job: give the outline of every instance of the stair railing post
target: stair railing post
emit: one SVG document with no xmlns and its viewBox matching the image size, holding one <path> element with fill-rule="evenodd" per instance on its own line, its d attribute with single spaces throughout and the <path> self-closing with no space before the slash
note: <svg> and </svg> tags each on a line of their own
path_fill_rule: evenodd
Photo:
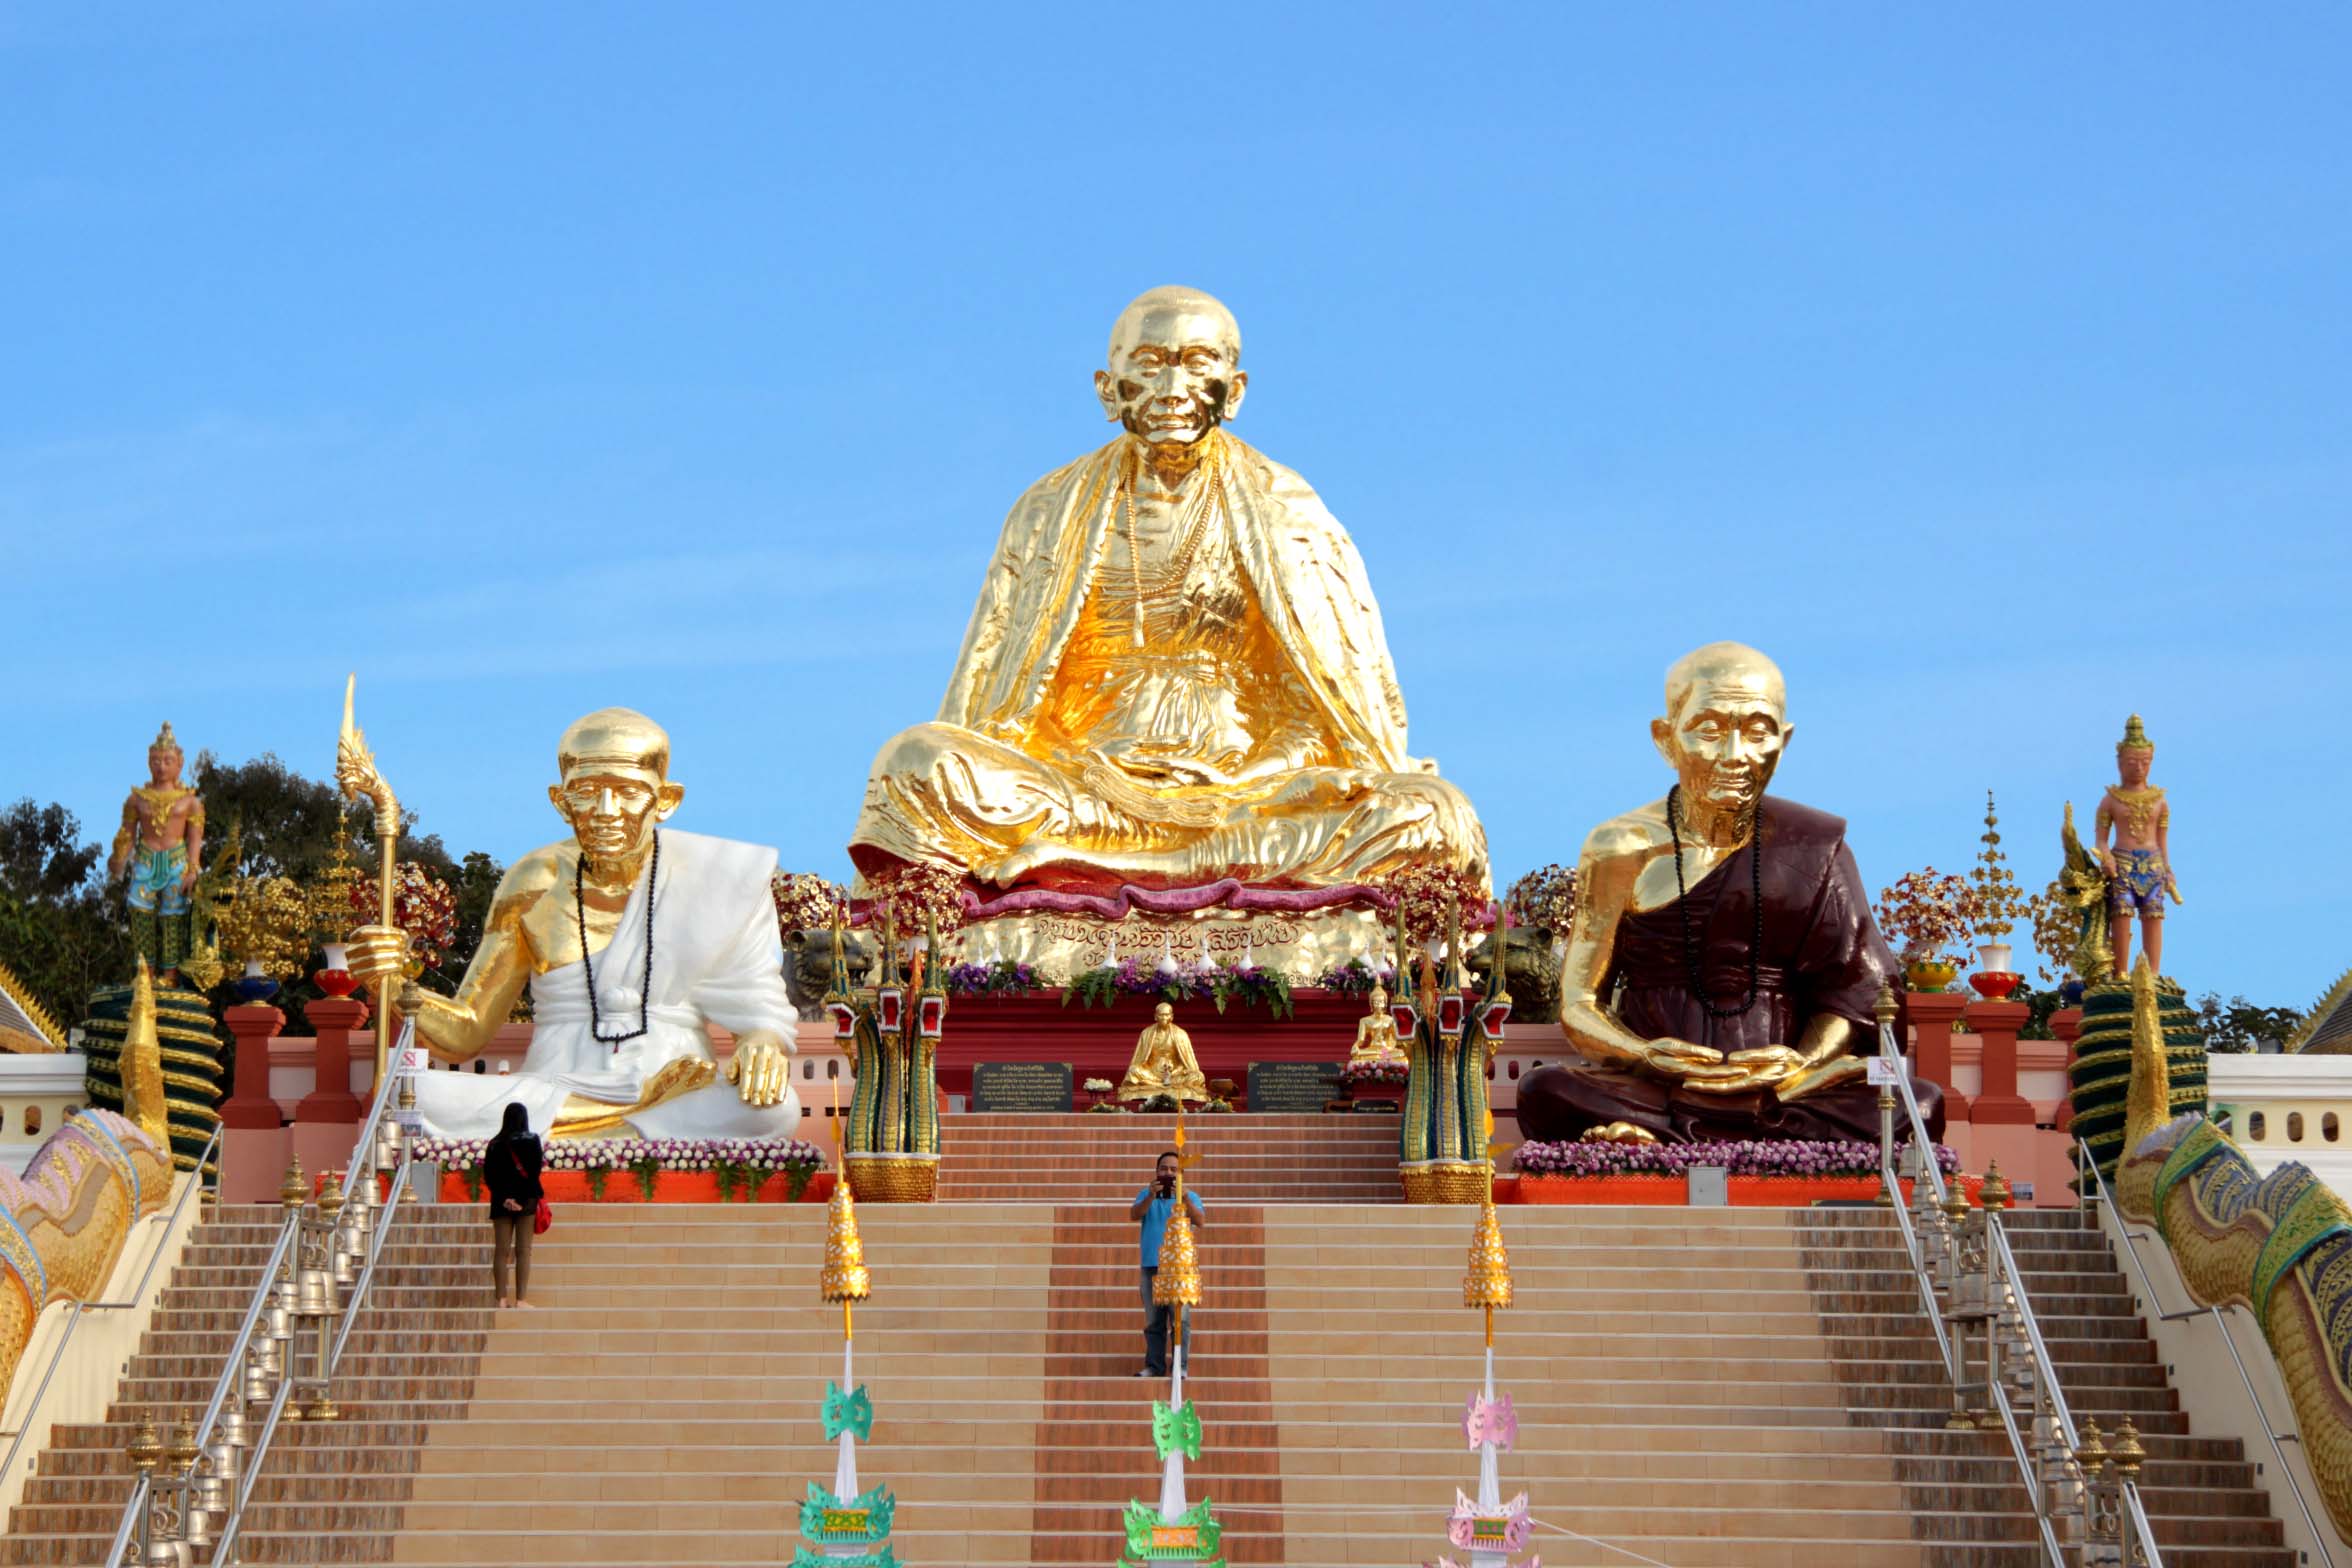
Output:
<svg viewBox="0 0 2352 1568">
<path fill-rule="evenodd" d="M 2114 1463 L 2095 1418 L 2084 1419 L 2082 1437 L 2074 1456 L 2083 1478 L 2085 1494 L 2085 1534 L 2082 1553 L 2083 1568 L 2121 1568 L 2120 1495 Z"/>
<path fill-rule="evenodd" d="M 1953 1183 L 1942 1212 L 1950 1237 L 1949 1290 L 1944 1307 L 1954 1349 L 1953 1390 L 1954 1407 L 1946 1423 L 1949 1430 L 1969 1430 L 1979 1425 L 1974 1397 L 1983 1389 L 1985 1407 L 1990 1405 L 1989 1382 L 1979 1380 L 1971 1363 L 1970 1338 L 1982 1341 L 1988 1381 L 1992 1373 L 1992 1337 L 1988 1331 L 1990 1315 L 1986 1270 L 1988 1252 L 1981 1211 L 1970 1211 L 1964 1189 L 1957 1182 Z"/>
<path fill-rule="evenodd" d="M 1874 1201 L 1878 1206 L 1889 1207 L 1902 1202 L 1895 1147 L 1895 1093 L 1891 1082 L 1881 1082 L 1878 1097 L 1882 1186 Z M 1893 1062 L 1890 1071 L 1901 1071 L 1902 1058 L 1896 1047 L 1893 1029 L 1896 1007 L 1891 983 L 1882 982 L 1874 1007 L 1880 1038 L 1880 1060 Z"/>
</svg>

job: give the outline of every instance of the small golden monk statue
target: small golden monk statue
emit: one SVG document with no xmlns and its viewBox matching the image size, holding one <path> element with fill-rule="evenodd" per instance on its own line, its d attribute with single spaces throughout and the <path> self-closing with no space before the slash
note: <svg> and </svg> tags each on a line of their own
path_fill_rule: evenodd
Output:
<svg viewBox="0 0 2352 1568">
<path fill-rule="evenodd" d="M 1156 1005 L 1152 1023 L 1140 1032 L 1131 1064 L 1115 1095 L 1120 1102 L 1147 1102 L 1164 1096 L 1188 1103 L 1206 1102 L 1210 1097 L 1204 1075 L 1197 1062 L 1188 1033 L 1174 1022 L 1172 1005 L 1164 1001 Z"/>
<path fill-rule="evenodd" d="M 1369 994 L 1369 1011 L 1361 1018 L 1347 1064 L 1382 1064 L 1409 1065 L 1408 1058 L 1400 1045 L 1394 1020 L 1389 1010 L 1389 998 L 1386 989 L 1376 984 Z"/>
<path fill-rule="evenodd" d="M 1237 322 L 1222 303 L 1192 288 L 1157 288 L 1136 299 L 1119 317 L 1093 386 L 1105 416 L 1122 431 L 1108 444 L 1035 482 L 1008 515 L 937 719 L 900 733 L 878 753 L 849 851 L 869 877 L 910 861 L 953 864 L 985 892 L 1025 885 L 1059 893 L 1196 887 L 1226 879 L 1293 889 L 1364 883 L 1403 864 L 1434 861 L 1484 875 L 1487 846 L 1469 802 L 1426 761 L 1407 754 L 1405 709 L 1366 569 L 1348 535 L 1302 478 L 1224 432 L 1248 386 Z"/>
<path fill-rule="evenodd" d="M 191 895 L 201 874 L 205 835 L 205 814 L 202 799 L 180 780 L 185 756 L 167 721 L 148 750 L 149 783 L 133 787 L 126 799 L 107 865 L 108 882 L 125 882 L 125 901 L 136 954 L 148 962 L 157 984 L 176 984 L 179 966 L 191 953 L 193 914 Z"/>
<path fill-rule="evenodd" d="M 508 1101 L 525 1104 L 534 1130 L 555 1135 L 778 1139 L 796 1135 L 801 1113 L 788 1076 L 798 1019 L 781 975 L 781 946 L 770 889 L 777 856 L 771 848 L 661 828 L 683 799 L 683 786 L 669 779 L 670 739 L 658 724 L 631 709 L 609 708 L 584 716 L 563 733 L 548 798 L 573 835 L 516 860 L 494 894 L 483 938 L 454 999 L 409 990 L 419 1040 L 441 1059 L 462 1062 L 480 1054 L 527 986 L 533 1001 L 534 1032 L 526 1058 L 511 1076 L 433 1072 L 417 1079 L 417 1102 L 429 1131 L 450 1138 L 495 1134 Z M 396 927 L 369 926 L 349 938 L 349 971 L 365 981 L 401 976 L 407 937 Z M 737 1039 L 725 1084 L 720 1081 L 705 1023 L 730 1028 Z"/>
<path fill-rule="evenodd" d="M 2150 968 L 2161 973 L 2164 922 L 2168 899 L 2182 903 L 2169 858 L 2169 805 L 2162 788 L 2148 784 L 2154 748 L 2138 714 L 2132 714 L 2116 750 L 2119 783 L 2106 789 L 2096 811 L 2096 851 L 2109 885 L 2110 937 L 2115 974 L 2129 975 L 2132 923 L 2136 915 Z"/>
<path fill-rule="evenodd" d="M 1875 924 L 1840 818 L 1765 794 L 1790 735 L 1782 671 L 1758 650 L 1724 641 L 1689 653 L 1667 672 L 1665 716 L 1652 722 L 1651 738 L 1678 780 L 1665 797 L 1601 824 L 1586 840 L 1579 868 L 1580 899 L 1562 968 L 1561 1029 L 1586 1065 L 1539 1068 L 1522 1080 L 1517 1104 L 1521 1130 L 1534 1140 L 1598 1137 L 1629 1141 L 1776 1139 L 1876 1140 L 1878 1092 L 1861 1081 L 1875 1043 L 1874 1002 L 1896 965 Z M 1941 1090 L 1925 1083 L 1916 1086 L 1932 1130 L 1941 1126 Z"/>
</svg>

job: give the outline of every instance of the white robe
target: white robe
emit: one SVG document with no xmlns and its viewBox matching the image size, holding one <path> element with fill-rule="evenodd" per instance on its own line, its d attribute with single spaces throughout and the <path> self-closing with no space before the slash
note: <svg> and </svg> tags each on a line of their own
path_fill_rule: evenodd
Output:
<svg viewBox="0 0 2352 1568">
<path fill-rule="evenodd" d="M 794 1046 L 798 1019 L 782 977 L 780 936 L 769 884 L 778 859 L 772 848 L 666 829 L 660 833 L 658 885 L 641 873 L 609 944 L 594 957 L 599 1029 L 607 1038 L 636 1029 L 646 982 L 646 921 L 653 919 L 653 976 L 644 1035 L 616 1046 L 597 1039 L 591 1025 L 586 965 L 575 961 L 530 979 L 535 1024 L 528 1053 L 512 1075 L 476 1074 L 469 1069 L 418 1074 L 417 1104 L 427 1131 L 444 1137 L 486 1138 L 498 1132 L 506 1103 L 525 1104 L 533 1130 L 544 1135 L 570 1096 L 621 1106 L 636 1102 L 648 1078 L 683 1058 L 714 1061 L 704 1022 L 715 1022 L 738 1035 L 765 1029 Z M 798 1136 L 802 1110 L 789 1084 L 779 1105 L 755 1109 L 723 1079 L 635 1114 L 627 1125 L 642 1138 L 779 1138 Z"/>
</svg>

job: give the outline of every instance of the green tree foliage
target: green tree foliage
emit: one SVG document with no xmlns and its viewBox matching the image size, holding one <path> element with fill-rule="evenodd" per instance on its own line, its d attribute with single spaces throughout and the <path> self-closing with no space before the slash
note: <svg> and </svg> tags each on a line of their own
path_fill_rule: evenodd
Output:
<svg viewBox="0 0 2352 1568">
<path fill-rule="evenodd" d="M 28 798 L 0 810 L 0 959 L 55 1016 L 69 1025 L 85 1016 L 89 997 L 98 988 L 128 980 L 134 961 L 120 889 L 104 885 L 104 843 L 84 841 L 78 818 L 60 804 L 41 805 Z M 305 777 L 268 752 L 242 764 L 225 764 L 208 752 L 196 757 L 190 780 L 206 803 L 208 863 L 225 850 L 234 827 L 245 875 L 286 876 L 308 889 L 333 863 L 339 837 L 371 888 L 379 852 L 366 811 L 346 815 L 333 783 Z M 422 984 L 446 994 L 454 991 L 477 947 L 504 867 L 481 851 L 454 859 L 437 836 L 416 834 L 414 812 L 404 812 L 397 856 L 421 863 L 455 889 L 459 929 L 444 964 L 422 976 Z M 289 1031 L 303 1031 L 302 1000 L 313 992 L 306 983 L 289 987 L 276 1003 L 287 1012 Z M 211 998 L 217 1008 L 236 1000 L 226 981 Z"/>
<path fill-rule="evenodd" d="M 126 977 L 133 962 L 127 919 L 119 899 L 109 898 L 103 886 L 103 846 L 82 841 L 79 820 L 62 806 L 21 800 L 0 812 L 0 964 L 5 964 L 56 1019 L 69 1028 L 83 1016 L 86 999 L 96 987 Z"/>
<path fill-rule="evenodd" d="M 2288 1038 L 2303 1020 L 2302 1010 L 2286 1007 L 2261 1007 L 2250 1003 L 2243 995 L 2234 995 L 2225 1002 L 2218 993 L 2208 992 L 2197 1002 L 2197 1012 L 2209 1053 L 2246 1054 L 2259 1050 L 2267 1041 L 2274 1049 Z"/>
</svg>

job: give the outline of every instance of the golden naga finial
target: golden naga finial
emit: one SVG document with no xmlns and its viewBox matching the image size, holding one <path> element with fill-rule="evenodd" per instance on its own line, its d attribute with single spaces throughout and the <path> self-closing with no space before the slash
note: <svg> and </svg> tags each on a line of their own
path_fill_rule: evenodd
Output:
<svg viewBox="0 0 2352 1568">
<path fill-rule="evenodd" d="M 168 1154 L 170 1147 L 167 1097 L 163 1078 L 153 978 L 146 958 L 138 958 L 129 1015 L 120 1060 L 125 1115 Z"/>
<path fill-rule="evenodd" d="M 354 712 L 356 673 L 347 676 L 347 687 L 337 745 L 336 781 L 346 798 L 355 802 L 364 796 L 373 803 L 379 836 L 389 827 L 396 831 L 399 815 L 398 804 L 390 787 L 378 770 L 361 730 L 355 725 Z"/>
<path fill-rule="evenodd" d="M 2132 973 L 2133 1009 L 2130 1080 L 2127 1095 L 2123 1152 L 2127 1158 L 2150 1134 L 2170 1121 L 2169 1066 L 2160 1019 L 2156 975 L 2143 952 L 2135 962 Z"/>
</svg>

